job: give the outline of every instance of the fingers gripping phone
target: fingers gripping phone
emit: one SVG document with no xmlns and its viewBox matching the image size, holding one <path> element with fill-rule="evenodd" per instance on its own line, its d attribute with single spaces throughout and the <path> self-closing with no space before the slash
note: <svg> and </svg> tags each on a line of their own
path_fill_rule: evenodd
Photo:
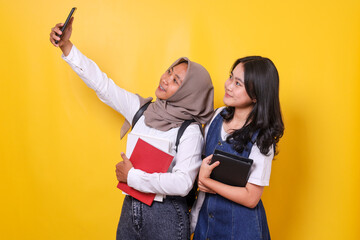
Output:
<svg viewBox="0 0 360 240">
<path fill-rule="evenodd" d="M 73 8 L 72 8 L 63 26 L 60 30 L 62 31 L 60 32 L 64 32 L 64 31 L 66 28 L 71 18 L 74 14 L 77 8 L 75 7 Z M 55 40 L 56 45 L 59 41 L 57 40 Z M 55 34 L 61 38 L 61 34 L 60 36 L 57 34 Z"/>
</svg>

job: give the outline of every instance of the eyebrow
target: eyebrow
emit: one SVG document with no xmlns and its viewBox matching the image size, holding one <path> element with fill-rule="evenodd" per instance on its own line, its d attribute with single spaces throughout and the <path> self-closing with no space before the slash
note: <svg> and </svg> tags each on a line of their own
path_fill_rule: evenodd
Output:
<svg viewBox="0 0 360 240">
<path fill-rule="evenodd" d="M 235 77 L 235 79 L 243 83 L 245 82 L 241 79 L 237 77 Z M 231 72 L 231 75 L 233 75 L 233 72 Z"/>
<path fill-rule="evenodd" d="M 182 82 L 183 81 L 178 74 L 175 74 L 175 77 Z M 174 67 L 171 68 L 171 69 L 173 73 L 173 69 Z"/>
<path fill-rule="evenodd" d="M 234 78 L 242 83 L 243 83 L 245 82 L 241 79 L 236 77 Z"/>
<path fill-rule="evenodd" d="M 181 81 L 183 81 L 180 77 L 179 75 L 175 74 L 176 77 Z"/>
</svg>

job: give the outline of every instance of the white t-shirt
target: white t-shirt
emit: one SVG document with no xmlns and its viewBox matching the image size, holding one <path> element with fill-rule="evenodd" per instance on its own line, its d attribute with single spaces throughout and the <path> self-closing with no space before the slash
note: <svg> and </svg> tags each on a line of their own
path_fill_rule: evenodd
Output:
<svg viewBox="0 0 360 240">
<path fill-rule="evenodd" d="M 249 158 L 253 160 L 253 163 L 251 168 L 248 182 L 256 185 L 263 186 L 268 186 L 269 184 L 271 170 L 271 166 L 274 155 L 274 150 L 272 146 L 270 148 L 269 154 L 267 155 L 262 154 L 255 142 L 252 148 L 250 153 Z M 198 215 L 205 198 L 205 193 L 200 191 L 197 200 L 194 205 L 191 211 L 191 232 L 194 232 L 196 226 Z M 207 135 L 209 128 L 212 122 L 215 118 L 221 111 L 224 107 L 217 109 L 216 113 L 212 119 L 210 125 L 209 123 L 205 129 L 205 140 Z M 227 134 L 222 126 L 221 132 L 221 136 L 222 140 L 226 140 Z"/>
<path fill-rule="evenodd" d="M 186 196 L 191 189 L 198 173 L 201 162 L 201 156 L 204 140 L 198 125 L 194 124 L 187 127 L 180 140 L 177 153 L 175 150 L 175 144 L 177 133 L 179 128 L 174 128 L 167 131 L 161 131 L 147 126 L 144 120 L 145 118 L 143 114 L 136 124 L 132 132 L 142 135 L 146 135 L 169 140 L 171 147 L 170 154 L 175 155 L 173 160 L 167 173 L 154 173 L 150 174 L 140 170 L 132 168 L 128 173 L 127 184 L 131 187 L 142 192 L 151 193 L 156 193 L 155 201 L 162 201 L 163 197 L 167 195 Z M 85 56 L 74 46 L 73 46 L 68 56 L 61 56 L 66 61 L 85 83 L 89 87 L 95 91 L 101 101 L 108 105 L 120 113 L 131 123 L 134 116 L 140 106 L 140 104 L 138 96 L 123 89 L 118 86 L 104 73 L 100 69 L 94 62 Z"/>
</svg>

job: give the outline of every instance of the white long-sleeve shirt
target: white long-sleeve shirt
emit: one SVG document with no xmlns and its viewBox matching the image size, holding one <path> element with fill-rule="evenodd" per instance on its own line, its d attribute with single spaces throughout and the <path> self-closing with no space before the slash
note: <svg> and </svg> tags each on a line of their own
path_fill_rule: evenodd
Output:
<svg viewBox="0 0 360 240">
<path fill-rule="evenodd" d="M 191 189 L 201 164 L 201 154 L 204 140 L 198 125 L 194 124 L 189 126 L 181 137 L 177 153 L 175 150 L 175 144 L 177 133 L 179 128 L 174 128 L 167 131 L 161 131 L 147 126 L 144 121 L 144 114 L 136 124 L 132 132 L 142 135 L 146 135 L 169 140 L 171 147 L 170 154 L 175 155 L 167 173 L 154 173 L 150 174 L 140 170 L 132 168 L 128 173 L 127 184 L 131 187 L 142 192 L 153 193 L 157 194 L 155 198 L 156 201 L 161 201 L 164 196 L 168 195 L 185 196 Z M 94 62 L 85 56 L 74 46 L 73 46 L 68 56 L 61 55 L 62 57 L 88 86 L 95 91 L 100 100 L 120 113 L 131 123 L 134 116 L 140 106 L 139 97 L 123 89 L 118 86 L 104 73 L 100 69 Z"/>
</svg>

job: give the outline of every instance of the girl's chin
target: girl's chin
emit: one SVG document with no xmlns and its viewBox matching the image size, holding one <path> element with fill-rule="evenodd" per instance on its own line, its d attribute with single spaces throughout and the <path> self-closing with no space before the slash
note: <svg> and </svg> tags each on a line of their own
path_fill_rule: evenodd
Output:
<svg viewBox="0 0 360 240">
<path fill-rule="evenodd" d="M 160 94 L 156 92 L 155 91 L 155 95 L 157 99 L 164 100 L 164 97 Z"/>
<path fill-rule="evenodd" d="M 231 105 L 231 101 L 229 101 L 229 98 L 225 97 L 227 96 L 224 96 L 223 101 L 225 105 L 230 106 Z"/>
</svg>

